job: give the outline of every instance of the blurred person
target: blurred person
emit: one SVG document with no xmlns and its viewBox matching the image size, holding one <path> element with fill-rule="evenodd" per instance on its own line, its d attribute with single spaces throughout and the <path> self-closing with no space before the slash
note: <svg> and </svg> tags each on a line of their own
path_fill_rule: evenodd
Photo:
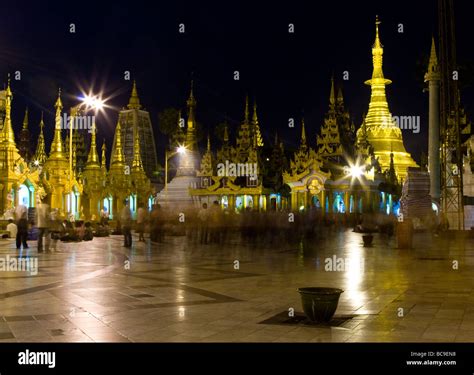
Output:
<svg viewBox="0 0 474 375">
<path fill-rule="evenodd" d="M 221 215 L 222 211 L 217 200 L 215 200 L 209 210 L 209 227 L 208 225 L 209 231 L 210 242 L 217 243 L 220 241 L 221 222 L 222 218 Z"/>
<path fill-rule="evenodd" d="M 94 234 L 93 236 L 93 231 L 92 226 L 90 222 L 86 222 L 85 225 L 84 235 L 83 240 L 85 241 L 89 241 L 93 240 Z"/>
<path fill-rule="evenodd" d="M 17 227 L 18 228 L 16 238 L 16 247 L 19 251 L 22 245 L 24 249 L 28 248 L 27 241 L 28 231 L 27 208 L 24 204 L 19 204 L 15 210 L 15 215 Z"/>
<path fill-rule="evenodd" d="M 124 201 L 125 206 L 122 209 L 120 217 L 121 228 L 124 236 L 124 247 L 130 248 L 132 245 L 132 236 L 131 232 L 132 222 L 132 213 L 129 204 L 128 200 Z"/>
<path fill-rule="evenodd" d="M 137 228 L 137 232 L 139 235 L 139 240 L 137 241 L 141 241 L 145 242 L 144 233 L 145 225 L 147 217 L 147 211 L 142 207 L 144 206 L 140 205 L 137 212 L 137 218 L 136 222 Z"/>
<path fill-rule="evenodd" d="M 100 212 L 100 221 L 101 225 L 106 226 L 108 225 L 109 218 L 109 214 L 106 208 L 107 207 L 103 207 Z"/>
<path fill-rule="evenodd" d="M 48 252 L 50 243 L 49 238 L 50 214 L 50 210 L 49 205 L 41 201 L 36 208 L 36 223 L 38 230 L 38 253 L 44 252 L 42 251 Z M 45 248 L 43 250 L 43 236 L 47 237 L 46 238 Z"/>
<path fill-rule="evenodd" d="M 207 203 L 203 203 L 202 206 L 199 211 L 197 217 L 198 217 L 199 225 L 199 231 L 200 243 L 203 244 L 207 244 L 208 242 L 208 233 L 209 227 L 208 229 L 209 212 L 208 208 Z"/>
<path fill-rule="evenodd" d="M 57 209 L 53 209 L 50 213 L 50 230 L 51 234 L 50 235 L 51 239 L 50 248 L 51 251 L 56 251 L 57 243 L 57 242 L 60 237 L 61 229 L 61 225 L 58 219 L 58 211 Z"/>
</svg>

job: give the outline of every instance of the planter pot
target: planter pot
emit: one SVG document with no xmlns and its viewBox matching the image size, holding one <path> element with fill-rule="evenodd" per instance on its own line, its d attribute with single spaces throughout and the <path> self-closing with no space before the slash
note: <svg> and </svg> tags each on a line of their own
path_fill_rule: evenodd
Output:
<svg viewBox="0 0 474 375">
<path fill-rule="evenodd" d="M 369 234 L 368 235 L 364 235 L 362 236 L 365 248 L 366 247 L 368 247 L 372 245 L 373 239 L 373 235 Z"/>
<path fill-rule="evenodd" d="M 343 291 L 343 290 L 336 288 L 312 287 L 306 287 L 304 288 L 299 288 L 298 291 L 301 296 L 303 309 L 308 319 L 313 322 L 329 322 L 335 313 L 338 303 L 340 295 Z"/>
</svg>

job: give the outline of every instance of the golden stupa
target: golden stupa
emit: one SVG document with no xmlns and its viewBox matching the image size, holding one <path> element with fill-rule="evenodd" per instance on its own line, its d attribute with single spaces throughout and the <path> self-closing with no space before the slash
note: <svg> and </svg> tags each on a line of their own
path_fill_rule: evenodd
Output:
<svg viewBox="0 0 474 375">
<path fill-rule="evenodd" d="M 393 152 L 394 165 L 398 178 L 405 179 L 408 167 L 417 167 L 416 163 L 405 149 L 403 142 L 402 133 L 400 128 L 396 123 L 389 110 L 384 87 L 392 82 L 385 78 L 382 70 L 383 60 L 383 47 L 380 41 L 379 34 L 379 26 L 380 22 L 377 16 L 376 21 L 376 35 L 375 42 L 372 48 L 373 64 L 373 69 L 372 78 L 364 83 L 371 86 L 371 97 L 368 111 L 363 124 L 357 133 L 357 138 L 358 142 L 363 142 L 362 138 L 369 142 L 373 149 L 374 154 L 383 170 L 390 168 L 390 156 Z"/>
</svg>

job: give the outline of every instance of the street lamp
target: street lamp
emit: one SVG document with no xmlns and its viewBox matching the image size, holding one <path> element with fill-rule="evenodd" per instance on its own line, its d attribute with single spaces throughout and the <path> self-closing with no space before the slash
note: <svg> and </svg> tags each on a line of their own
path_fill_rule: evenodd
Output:
<svg viewBox="0 0 474 375">
<path fill-rule="evenodd" d="M 350 176 L 356 178 L 358 178 L 362 176 L 364 172 L 362 166 L 355 164 L 357 165 L 351 165 L 349 171 Z"/>
<path fill-rule="evenodd" d="M 186 153 L 186 147 L 182 145 L 181 145 L 177 147 L 176 151 L 175 151 L 171 153 L 170 154 L 168 150 L 165 150 L 165 190 L 167 193 L 168 179 L 168 161 L 169 159 L 177 154 L 182 154 Z"/>
</svg>

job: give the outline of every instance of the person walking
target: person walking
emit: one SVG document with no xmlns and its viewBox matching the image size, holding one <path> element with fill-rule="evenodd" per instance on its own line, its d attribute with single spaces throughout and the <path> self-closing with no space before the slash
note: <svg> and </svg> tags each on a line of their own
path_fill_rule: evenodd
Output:
<svg viewBox="0 0 474 375">
<path fill-rule="evenodd" d="M 19 251 L 23 245 L 23 249 L 27 249 L 28 247 L 27 243 L 28 229 L 27 212 L 27 208 L 24 204 L 19 204 L 15 210 L 15 215 L 17 227 L 16 246 Z"/>
<path fill-rule="evenodd" d="M 50 216 L 50 209 L 48 204 L 42 202 L 37 205 L 36 211 L 36 220 L 38 231 L 38 254 L 44 251 L 47 252 L 51 249 L 49 249 L 50 242 L 48 238 L 49 234 Z M 45 249 L 43 249 L 43 236 L 47 237 L 46 238 Z"/>
<path fill-rule="evenodd" d="M 200 243 L 203 244 L 207 244 L 208 242 L 208 235 L 209 237 L 208 230 L 209 230 L 208 225 L 209 215 L 209 211 L 207 207 L 207 203 L 203 203 L 201 208 L 198 212 L 197 216 L 199 224 L 199 231 Z"/>
<path fill-rule="evenodd" d="M 125 204 L 121 212 L 121 220 L 122 231 L 124 235 L 124 247 L 130 248 L 132 245 L 132 237 L 131 233 L 132 219 L 132 213 L 129 204 L 127 200 L 123 203 Z"/>
<path fill-rule="evenodd" d="M 141 241 L 145 242 L 144 234 L 146 218 L 147 218 L 147 213 L 145 209 L 144 209 L 142 205 L 139 206 L 137 213 L 137 219 L 136 223 L 137 225 L 137 231 L 139 235 L 139 240 L 137 241 Z"/>
</svg>

